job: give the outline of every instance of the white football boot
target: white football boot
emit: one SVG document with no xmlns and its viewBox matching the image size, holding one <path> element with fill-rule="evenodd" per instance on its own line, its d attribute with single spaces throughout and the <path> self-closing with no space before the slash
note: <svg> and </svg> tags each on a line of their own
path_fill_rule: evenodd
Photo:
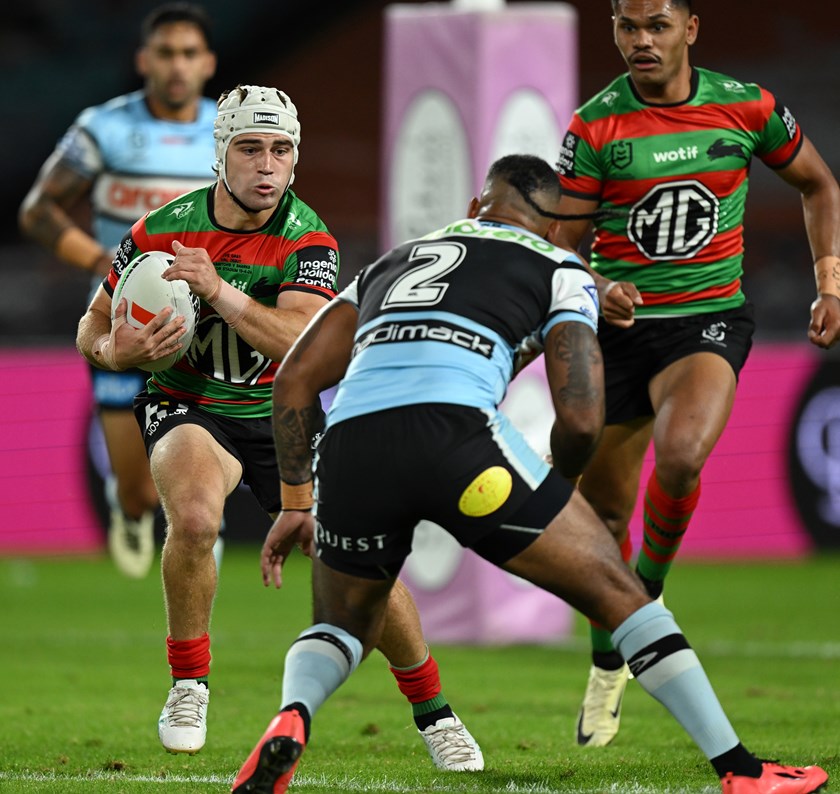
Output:
<svg viewBox="0 0 840 794">
<path fill-rule="evenodd" d="M 127 577 L 137 579 L 145 578 L 150 571 L 155 555 L 154 532 L 154 512 L 148 511 L 138 520 L 129 519 L 118 507 L 111 511 L 110 523 L 108 531 L 108 546 L 110 555 L 118 570 Z"/>
<path fill-rule="evenodd" d="M 585 697 L 578 716 L 576 735 L 577 745 L 591 747 L 599 747 L 607 745 L 617 733 L 619 728 L 622 700 L 629 677 L 629 668 L 626 663 L 618 670 L 606 670 L 595 666 L 591 666 Z"/>
<path fill-rule="evenodd" d="M 206 720 L 209 701 L 209 689 L 203 684 L 191 679 L 178 680 L 170 691 L 158 723 L 160 741 L 167 752 L 176 753 L 194 754 L 200 751 L 205 744 L 207 731 Z"/>
<path fill-rule="evenodd" d="M 433 725 L 419 732 L 437 769 L 449 771 L 482 771 L 484 767 L 483 754 L 478 744 L 457 716 L 441 718 Z"/>
</svg>

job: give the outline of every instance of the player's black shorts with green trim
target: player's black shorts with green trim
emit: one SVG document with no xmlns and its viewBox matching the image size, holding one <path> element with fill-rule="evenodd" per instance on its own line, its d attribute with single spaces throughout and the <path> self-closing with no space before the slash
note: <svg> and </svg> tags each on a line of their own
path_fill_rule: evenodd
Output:
<svg viewBox="0 0 840 794">
<path fill-rule="evenodd" d="M 153 394 L 143 391 L 134 400 L 134 411 L 142 433 L 147 452 L 150 457 L 154 446 L 163 436 L 177 426 L 189 424 L 200 426 L 209 432 L 216 442 L 239 461 L 243 470 L 242 480 L 249 486 L 262 507 L 270 514 L 279 512 L 281 505 L 278 467 L 270 417 L 248 418 L 233 418 L 203 409 L 194 403 L 187 401 L 180 401 L 161 394 Z M 185 476 L 194 476 L 186 471 Z"/>
<path fill-rule="evenodd" d="M 675 361 L 695 353 L 708 352 L 721 356 L 730 364 L 737 378 L 750 352 L 755 327 L 753 306 L 748 302 L 740 307 L 726 311 L 675 317 L 638 319 L 630 328 L 623 329 L 609 324 L 601 318 L 599 322 L 598 335 L 604 358 L 606 398 L 606 424 L 618 424 L 635 418 L 654 415 L 648 387 L 653 377 Z"/>
<path fill-rule="evenodd" d="M 316 467 L 317 518 L 315 543 L 318 557 L 331 568 L 360 577 L 375 579 L 395 577 L 411 549 L 414 527 L 424 518 L 446 529 L 458 542 L 493 563 L 503 564 L 529 546 L 567 503 L 573 491 L 571 485 L 547 465 L 503 414 L 494 410 L 438 403 L 413 405 L 358 416 L 329 427 L 317 446 Z"/>
</svg>

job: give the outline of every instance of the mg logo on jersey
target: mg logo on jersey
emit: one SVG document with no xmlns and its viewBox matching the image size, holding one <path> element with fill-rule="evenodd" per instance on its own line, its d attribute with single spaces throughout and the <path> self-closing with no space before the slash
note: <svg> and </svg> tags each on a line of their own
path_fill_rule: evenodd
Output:
<svg viewBox="0 0 840 794">
<path fill-rule="evenodd" d="M 656 186 L 631 208 L 627 229 L 629 237 L 646 258 L 656 261 L 686 259 L 694 256 L 712 240 L 717 232 L 719 219 L 719 202 L 716 196 L 701 183 L 695 180 L 668 182 Z"/>
<path fill-rule="evenodd" d="M 620 140 L 613 143 L 611 147 L 611 159 L 612 163 L 616 168 L 621 169 L 625 168 L 632 162 L 633 156 L 633 147 L 632 142 Z"/>
</svg>

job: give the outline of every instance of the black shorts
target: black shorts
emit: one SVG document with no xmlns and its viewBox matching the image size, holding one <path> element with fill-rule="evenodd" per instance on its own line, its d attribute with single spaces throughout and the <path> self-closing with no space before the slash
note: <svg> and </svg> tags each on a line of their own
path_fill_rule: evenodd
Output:
<svg viewBox="0 0 840 794">
<path fill-rule="evenodd" d="M 655 375 L 677 360 L 699 352 L 710 352 L 723 357 L 731 366 L 737 379 L 750 351 L 755 327 L 753 306 L 745 303 L 742 307 L 722 312 L 667 318 L 640 318 L 629 329 L 621 329 L 607 323 L 602 318 L 599 322 L 598 337 L 604 355 L 606 402 L 606 424 L 619 424 L 638 417 L 652 416 L 654 412 L 649 396 L 649 383 Z"/>
<path fill-rule="evenodd" d="M 570 484 L 546 464 L 502 413 L 456 405 L 423 403 L 348 419 L 328 429 L 317 447 L 316 466 L 317 518 L 315 543 L 318 556 L 331 568 L 363 578 L 380 579 L 396 577 L 411 548 L 414 529 L 422 518 L 444 527 L 459 542 L 494 564 L 503 564 L 529 546 L 567 503 L 573 490 Z"/>
<path fill-rule="evenodd" d="M 134 400 L 134 412 L 142 432 L 147 453 L 150 457 L 154 446 L 167 432 L 180 425 L 197 425 L 208 431 L 217 442 L 241 463 L 243 474 L 242 479 L 249 486 L 262 507 L 269 513 L 277 513 L 281 508 L 279 481 L 279 472 L 273 439 L 271 418 L 233 418 L 208 411 L 189 401 L 180 401 L 158 394 L 153 394 L 143 391 Z"/>
</svg>

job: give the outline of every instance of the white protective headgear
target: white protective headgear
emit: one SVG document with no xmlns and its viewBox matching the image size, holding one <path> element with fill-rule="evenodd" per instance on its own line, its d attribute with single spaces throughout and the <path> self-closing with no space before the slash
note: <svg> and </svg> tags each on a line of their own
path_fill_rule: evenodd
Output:
<svg viewBox="0 0 840 794">
<path fill-rule="evenodd" d="M 240 85 L 219 99 L 218 106 L 218 113 L 214 126 L 215 154 L 215 170 L 226 185 L 225 165 L 227 150 L 232 139 L 243 133 L 278 133 L 290 138 L 294 148 L 294 165 L 298 160 L 298 149 L 300 142 L 300 128 L 296 107 L 285 93 L 275 88 L 247 85 Z M 289 185 L 295 180 L 293 172 Z"/>
</svg>

